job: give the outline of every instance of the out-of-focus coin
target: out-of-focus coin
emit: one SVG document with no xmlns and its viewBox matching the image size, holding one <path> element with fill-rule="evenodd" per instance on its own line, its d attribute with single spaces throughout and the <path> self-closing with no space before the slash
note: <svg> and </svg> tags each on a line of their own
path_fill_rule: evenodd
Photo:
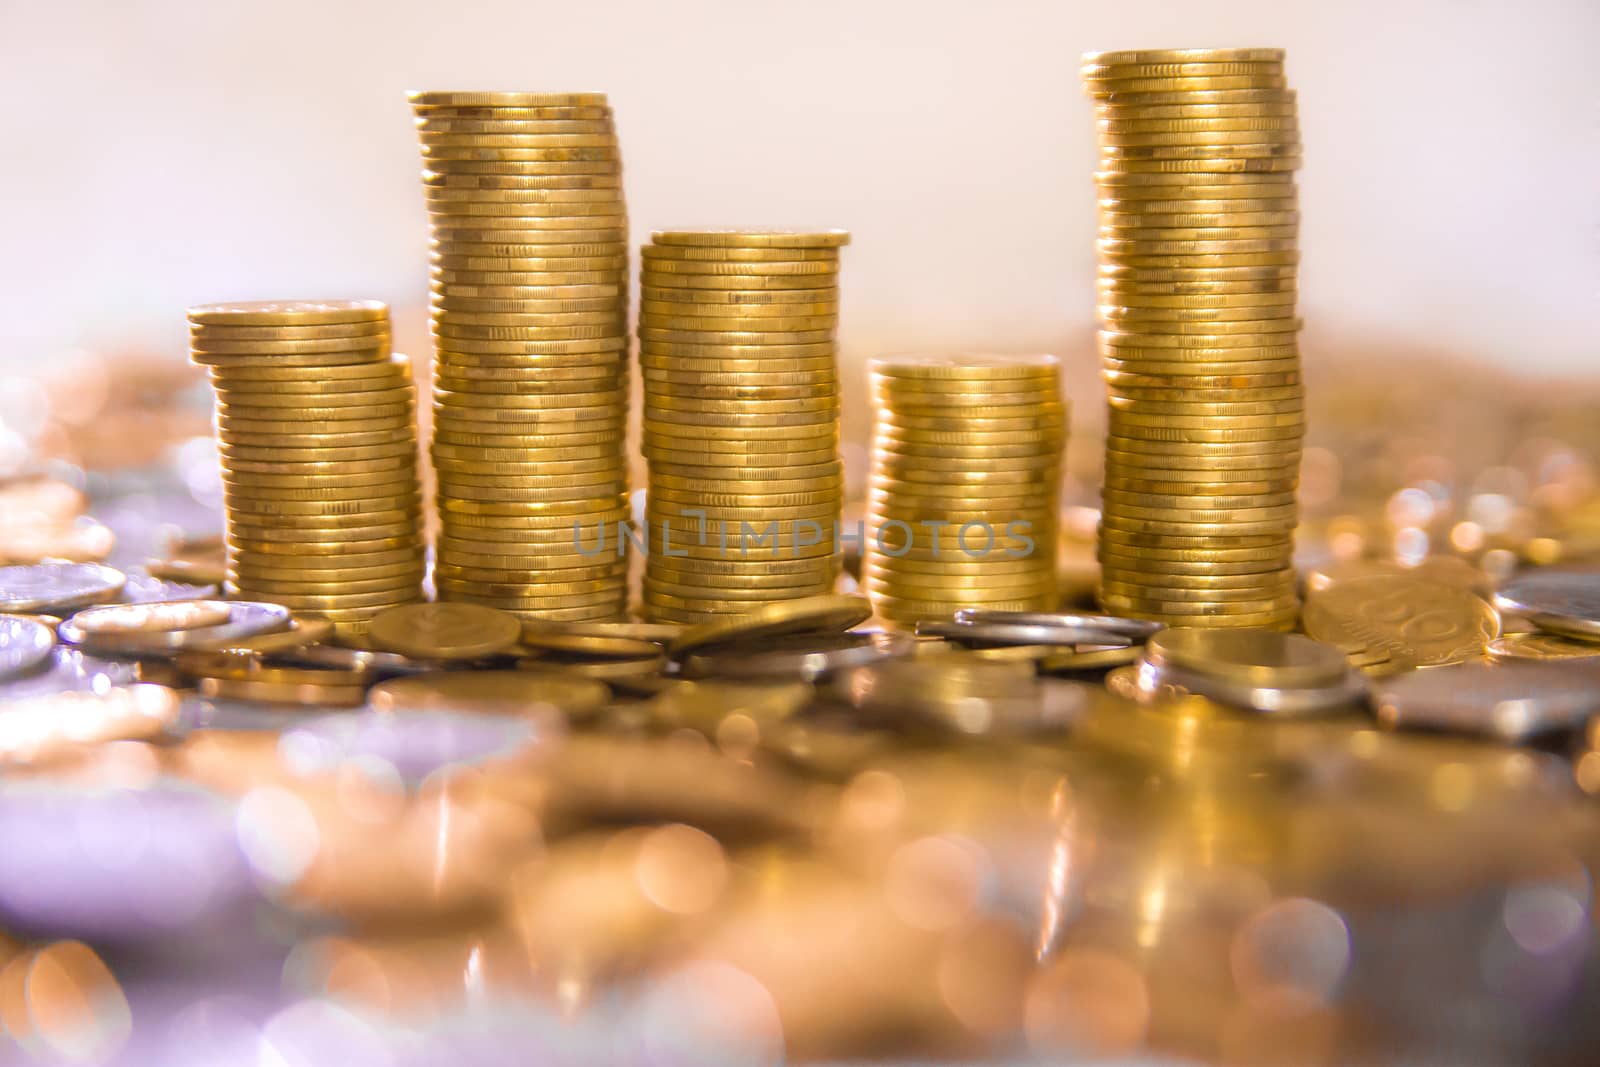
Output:
<svg viewBox="0 0 1600 1067">
<path fill-rule="evenodd" d="M 0 612 L 38 612 L 58 614 L 112 599 L 121 591 L 126 581 L 124 573 L 110 567 L 91 563 L 41 563 L 37 564 L 0 567 Z"/>
<path fill-rule="evenodd" d="M 1080 625 L 968 622 L 926 619 L 916 622 L 916 633 L 920 636 L 940 637 L 962 644 L 981 646 L 1026 645 L 1076 646 L 1080 644 L 1101 645 L 1124 643 L 1127 639 L 1113 632 Z M 1017 612 L 1010 614 L 1025 615 L 1037 613 Z M 957 617 L 964 613 L 964 609 L 955 613 Z"/>
<path fill-rule="evenodd" d="M 1500 662 L 1542 662 L 1593 659 L 1600 660 L 1600 641 L 1586 640 L 1554 633 L 1525 632 L 1504 635 L 1489 642 L 1487 649 L 1490 658 Z"/>
<path fill-rule="evenodd" d="M 185 649 L 216 649 L 237 640 L 288 629 L 291 617 L 289 608 L 276 604 L 245 601 L 188 600 L 124 605 L 103 605 L 85 609 L 65 620 L 57 630 L 60 640 L 96 654 L 161 656 Z"/>
<path fill-rule="evenodd" d="M 1527 618 L 1542 629 L 1581 638 L 1600 637 L 1600 571 L 1541 569 L 1516 576 L 1495 594 L 1494 603 L 1503 610 L 1514 612 Z"/>
<path fill-rule="evenodd" d="M 41 763 L 80 746 L 119 740 L 149 740 L 160 736 L 176 723 L 180 702 L 177 693 L 164 686 L 141 684 L 113 687 L 99 691 L 69 691 L 33 695 L 0 702 L 0 719 L 7 727 L 0 731 L 0 768 Z"/>
<path fill-rule="evenodd" d="M 689 728 L 716 739 L 723 731 L 740 729 L 756 734 L 804 710 L 816 699 L 814 688 L 803 682 L 775 682 L 771 683 L 737 682 L 714 679 L 688 683 L 665 690 L 652 701 L 649 710 L 652 720 L 664 729 Z"/>
<path fill-rule="evenodd" d="M 1146 646 L 1146 660 L 1160 669 L 1176 669 L 1196 674 L 1212 676 L 1243 685 L 1274 688 L 1298 688 L 1334 685 L 1344 680 L 1350 666 L 1340 649 L 1298 635 L 1266 630 L 1167 628 L 1152 636 Z"/>
<path fill-rule="evenodd" d="M 872 613 L 871 603 L 864 597 L 826 595 L 770 602 L 724 619 L 715 619 L 686 629 L 667 646 L 674 655 L 713 645 L 792 633 L 837 631 L 847 629 L 867 619 Z"/>
<path fill-rule="evenodd" d="M 1067 612 L 1036 613 L 992 611 L 977 609 L 965 609 L 956 614 L 956 621 L 967 623 L 995 623 L 1025 625 L 1074 627 L 1096 630 L 1115 635 L 1120 638 L 1135 641 L 1145 640 L 1162 629 L 1161 624 L 1146 620 Z"/>
<path fill-rule="evenodd" d="M 0 681 L 18 677 L 34 670 L 48 662 L 55 645 L 55 636 L 51 627 L 35 619 L 17 615 L 0 614 Z"/>
<path fill-rule="evenodd" d="M 797 634 L 763 638 L 747 643 L 731 643 L 713 651 L 687 655 L 680 666 L 685 675 L 698 678 L 795 679 L 814 682 L 844 671 L 911 654 L 917 642 L 907 634 L 859 633 L 854 631 L 838 634 Z"/>
<path fill-rule="evenodd" d="M 1430 730 L 1480 736 L 1510 742 L 1524 742 L 1549 734 L 1576 730 L 1600 711 L 1600 670 L 1574 663 L 1522 664 L 1459 663 L 1432 670 L 1420 671 L 1385 681 L 1374 693 L 1375 714 L 1381 723 L 1392 728 Z"/>
<path fill-rule="evenodd" d="M 1483 658 L 1487 643 L 1500 633 L 1500 620 L 1495 608 L 1469 591 L 1411 576 L 1375 576 L 1338 583 L 1307 598 L 1302 622 L 1308 635 L 1342 649 L 1356 666 L 1381 671 L 1447 664 Z"/>
<path fill-rule="evenodd" d="M 437 672 L 381 682 L 368 692 L 368 703 L 377 711 L 399 714 L 448 711 L 511 716 L 534 716 L 556 712 L 571 719 L 584 719 L 596 713 L 611 701 L 610 689 L 598 681 L 579 677 L 512 671 Z"/>
<path fill-rule="evenodd" d="M 368 638 L 379 648 L 410 656 L 445 660 L 476 659 L 513 649 L 521 638 L 521 624 L 512 614 L 482 605 L 459 603 L 426 603 L 405 605 L 382 612 L 373 618 Z"/>
</svg>

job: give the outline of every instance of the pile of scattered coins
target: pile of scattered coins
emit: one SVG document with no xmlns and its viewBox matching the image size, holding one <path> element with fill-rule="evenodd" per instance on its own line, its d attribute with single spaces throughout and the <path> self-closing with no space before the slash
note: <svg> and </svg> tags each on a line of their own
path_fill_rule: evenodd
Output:
<svg viewBox="0 0 1600 1067">
<path fill-rule="evenodd" d="M 1059 362 L 1052 357 L 970 357 L 878 358 L 870 366 L 875 416 L 863 583 L 881 619 L 903 627 L 965 609 L 1052 610 L 1057 603 L 1056 556 L 1061 465 L 1066 443 L 1066 410 L 1060 394 Z"/>
<path fill-rule="evenodd" d="M 1110 405 L 1099 549 L 1104 607 L 1177 625 L 1290 627 L 1298 602 L 1291 562 L 1304 409 L 1297 341 L 1298 198 L 1292 175 L 1302 161 L 1294 93 L 1286 88 L 1281 49 L 1089 53 L 1082 74 L 1098 116 L 1100 346 Z"/>
<path fill-rule="evenodd" d="M 656 232 L 642 251 L 639 353 L 644 389 L 644 454 L 648 462 L 647 534 L 651 539 L 643 587 L 643 609 L 652 620 L 690 622 L 757 604 L 830 591 L 839 572 L 835 532 L 844 490 L 838 453 L 839 385 L 835 337 L 838 320 L 840 249 L 849 239 L 844 231 L 714 230 Z"/>
<path fill-rule="evenodd" d="M 411 93 L 425 168 L 423 180 L 433 232 L 431 267 L 435 363 L 432 453 L 441 526 L 434 577 L 439 598 L 497 606 L 528 618 L 584 619 L 617 616 L 627 607 L 625 550 L 613 537 L 600 552 L 579 549 L 627 515 L 628 309 L 627 226 L 618 138 L 604 93 Z"/>
<path fill-rule="evenodd" d="M 133 841 L 188 842 L 183 876 L 209 887 L 183 904 L 189 922 L 221 921 L 231 908 L 282 909 L 271 946 L 300 990 L 437 1037 L 479 1014 L 483 994 L 574 1009 L 620 995 L 641 1016 L 668 989 L 688 989 L 793 1060 L 838 1059 L 877 1050 L 1101 1052 L 1304 1054 L 1302 1001 L 1377 1041 L 1403 1041 L 1445 1008 L 1385 1007 L 1381 978 L 1351 966 L 1351 952 L 1416 967 L 1420 944 L 1444 966 L 1461 937 L 1437 909 L 1492 888 L 1543 885 L 1546 941 L 1577 952 L 1593 906 L 1592 883 L 1529 882 L 1594 857 L 1600 789 L 1600 571 L 1530 571 L 1493 594 L 1519 633 L 1572 643 L 1587 659 L 1516 645 L 1518 664 L 1487 661 L 1501 618 L 1466 567 L 1407 582 L 1376 563 L 1325 570 L 1309 605 L 1391 657 L 1381 663 L 1309 637 L 1259 628 L 1184 628 L 1089 612 L 964 610 L 904 634 L 860 630 L 873 606 L 860 595 L 777 600 L 691 624 L 524 620 L 489 606 L 450 602 L 397 606 L 374 617 L 360 649 L 336 642 L 328 623 L 275 605 L 204 598 L 119 604 L 133 580 L 99 564 L 0 568 L 0 756 L 6 774 L 57 784 L 51 807 L 36 789 L 0 789 L 0 843 L 37 857 L 29 877 L 72 888 L 44 894 L 0 873 L 0 926 L 24 935 L 16 954 L 0 939 L 0 971 L 48 967 L 61 937 L 128 947 L 171 935 L 145 900 L 176 899 L 170 861 Z M 137 821 L 115 884 L 81 875 L 99 860 L 70 848 L 37 848 L 64 820 Z M 1343 916 L 1377 907 L 1392 918 L 1378 939 Z M 686 1037 L 709 1056 L 728 1050 L 722 1028 Z M 1469 987 L 1450 990 L 1446 1007 L 1493 1002 Z M 1402 961 L 1389 941 L 1397 916 L 1409 916 Z M 259 860 L 250 879 L 234 874 L 240 845 Z M 430 1009 L 394 993 L 426 988 Z M 843 987 L 824 979 L 848 960 Z"/>
<path fill-rule="evenodd" d="M 370 300 L 325 302 L 209 304 L 189 308 L 191 359 L 208 367 L 216 399 L 216 427 L 226 510 L 229 590 L 240 597 L 264 599 L 327 618 L 347 634 L 359 634 L 377 611 L 419 599 L 424 569 L 413 386 L 406 358 L 391 355 L 388 308 Z"/>
</svg>

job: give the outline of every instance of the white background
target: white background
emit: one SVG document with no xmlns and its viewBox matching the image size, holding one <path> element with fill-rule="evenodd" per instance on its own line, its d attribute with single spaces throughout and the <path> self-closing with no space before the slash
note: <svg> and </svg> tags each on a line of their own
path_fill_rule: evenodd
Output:
<svg viewBox="0 0 1600 1067">
<path fill-rule="evenodd" d="M 850 227 L 842 335 L 849 357 L 914 348 L 1045 349 L 1088 358 L 1093 316 L 1093 117 L 1076 75 L 1082 50 L 1125 47 L 1286 46 L 1305 139 L 1302 309 L 1328 360 L 1366 346 L 1416 345 L 1533 374 L 1586 370 L 1594 356 L 1600 142 L 1596 132 L 1600 5 L 1591 0 L 1319 0 L 1192 0 L 1072 2 L 653 0 L 456 0 L 32 3 L 0 1 L 0 200 L 6 211 L 0 270 L 0 370 L 29 369 L 75 345 L 111 350 L 149 345 L 181 358 L 186 303 L 225 298 L 352 296 L 384 298 L 414 313 L 426 304 L 426 227 L 406 88 L 598 89 L 610 93 L 621 130 L 635 243 L 662 225 L 803 224 Z"/>
</svg>

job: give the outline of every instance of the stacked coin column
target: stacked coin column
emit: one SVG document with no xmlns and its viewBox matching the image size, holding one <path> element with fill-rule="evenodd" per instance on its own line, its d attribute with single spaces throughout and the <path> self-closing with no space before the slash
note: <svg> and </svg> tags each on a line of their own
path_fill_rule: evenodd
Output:
<svg viewBox="0 0 1600 1067">
<path fill-rule="evenodd" d="M 839 398 L 835 340 L 839 295 L 839 249 L 849 238 L 843 231 L 659 231 L 642 251 L 639 335 L 644 394 L 644 453 L 648 463 L 648 556 L 642 600 L 651 619 L 686 623 L 748 610 L 759 603 L 830 592 L 839 570 L 835 535 L 844 486 L 837 453 Z"/>
<path fill-rule="evenodd" d="M 626 610 L 626 561 L 616 525 L 627 517 L 627 232 L 619 148 L 611 111 L 602 93 L 411 93 L 425 169 L 423 179 L 433 230 L 431 265 L 433 331 L 436 351 L 432 443 L 441 530 L 436 547 L 435 582 L 439 598 L 494 606 L 528 618 L 580 620 L 620 617 Z"/>
<path fill-rule="evenodd" d="M 880 619 L 906 629 L 925 619 L 946 618 L 962 608 L 1045 611 L 1057 608 L 1055 571 L 1060 477 L 1065 441 L 1066 411 L 1060 392 L 1059 361 L 1054 357 L 967 357 L 877 359 L 870 366 L 875 415 L 864 583 Z"/>
<path fill-rule="evenodd" d="M 225 492 L 228 592 L 241 598 L 267 601 L 332 620 L 339 635 L 358 639 L 375 613 L 420 599 L 424 567 L 413 387 L 408 360 L 391 354 L 388 307 L 376 302 L 203 304 L 189 309 L 192 360 L 208 367 L 216 398 L 216 429 Z"/>
<path fill-rule="evenodd" d="M 1110 406 L 1100 545 L 1103 606 L 1113 612 L 1186 626 L 1291 626 L 1298 610 L 1291 556 L 1304 419 L 1296 315 L 1299 213 L 1293 173 L 1302 160 L 1293 93 L 1286 88 L 1280 49 L 1088 54 L 1083 74 L 1099 115 L 1099 259 L 1100 347 Z"/>
</svg>

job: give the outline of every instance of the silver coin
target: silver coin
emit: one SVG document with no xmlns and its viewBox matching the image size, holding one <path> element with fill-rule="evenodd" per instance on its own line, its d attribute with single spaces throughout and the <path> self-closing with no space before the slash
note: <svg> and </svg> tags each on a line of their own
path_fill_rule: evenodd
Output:
<svg viewBox="0 0 1600 1067">
<path fill-rule="evenodd" d="M 436 671 L 461 667 L 460 663 L 414 658 L 395 653 L 356 649 L 340 646 L 319 644 L 280 652 L 264 657 L 264 661 L 272 665 L 372 672 L 379 677 L 397 677 L 430 673 Z"/>
<path fill-rule="evenodd" d="M 1386 726 L 1480 736 L 1507 742 L 1519 742 L 1578 729 L 1600 711 L 1600 667 L 1569 662 L 1554 662 L 1545 664 L 1467 663 L 1418 671 L 1384 681 L 1374 694 L 1375 715 Z"/>
<path fill-rule="evenodd" d="M 955 618 L 957 622 L 1053 626 L 1099 630 L 1133 640 L 1142 641 L 1164 628 L 1164 624 L 1154 621 L 1093 614 L 1007 611 L 976 609 L 961 609 L 956 612 Z"/>
<path fill-rule="evenodd" d="M 1523 615 L 1540 628 L 1554 632 L 1586 637 L 1600 636 L 1600 571 L 1540 570 L 1512 579 L 1494 595 L 1494 605 L 1501 610 Z"/>
<path fill-rule="evenodd" d="M 220 604 L 227 609 L 228 621 L 220 624 L 172 630 L 97 632 L 93 628 L 93 614 L 128 609 L 123 605 L 103 605 L 86 609 L 62 622 L 56 633 L 61 640 L 95 654 L 133 656 L 164 656 L 178 651 L 214 649 L 233 641 L 288 629 L 292 616 L 288 609 L 276 604 L 246 601 L 170 601 L 156 603 Z"/>
<path fill-rule="evenodd" d="M 1136 684 L 1144 693 L 1155 693 L 1166 687 L 1175 687 L 1220 703 L 1276 717 L 1289 718 L 1318 715 L 1351 708 L 1363 702 L 1369 694 L 1366 677 L 1352 670 L 1334 684 L 1302 688 L 1258 686 L 1146 661 L 1139 664 L 1134 675 Z"/>
<path fill-rule="evenodd" d="M 7 680 L 29 674 L 49 661 L 56 639 L 50 628 L 37 620 L 15 615 L 0 615 L 0 680 Z"/>
<path fill-rule="evenodd" d="M 837 675 L 829 684 L 828 693 L 855 706 L 863 723 L 916 731 L 973 736 L 1018 736 L 1064 730 L 1082 718 L 1104 693 L 1099 685 L 1038 676 L 1031 664 L 996 663 L 954 658 L 918 659 L 891 660 Z"/>
<path fill-rule="evenodd" d="M 910 635 L 895 633 L 845 633 L 833 635 L 793 635 L 771 639 L 749 647 L 725 646 L 717 652 L 690 655 L 681 664 L 681 671 L 689 677 L 760 678 L 782 678 L 816 681 L 839 672 L 909 655 L 914 651 L 917 642 Z"/>
<path fill-rule="evenodd" d="M 111 567 L 90 563 L 42 563 L 0 567 L 0 612 L 41 612 L 54 614 L 104 602 L 116 597 L 124 587 L 126 579 L 123 573 Z"/>
<path fill-rule="evenodd" d="M 1079 625 L 1027 623 L 969 622 L 941 620 L 925 620 L 917 624 L 916 633 L 920 636 L 938 636 L 961 644 L 982 645 L 1042 645 L 1071 647 L 1084 644 L 1106 646 L 1125 645 L 1131 643 L 1127 637 L 1104 629 Z"/>
</svg>

